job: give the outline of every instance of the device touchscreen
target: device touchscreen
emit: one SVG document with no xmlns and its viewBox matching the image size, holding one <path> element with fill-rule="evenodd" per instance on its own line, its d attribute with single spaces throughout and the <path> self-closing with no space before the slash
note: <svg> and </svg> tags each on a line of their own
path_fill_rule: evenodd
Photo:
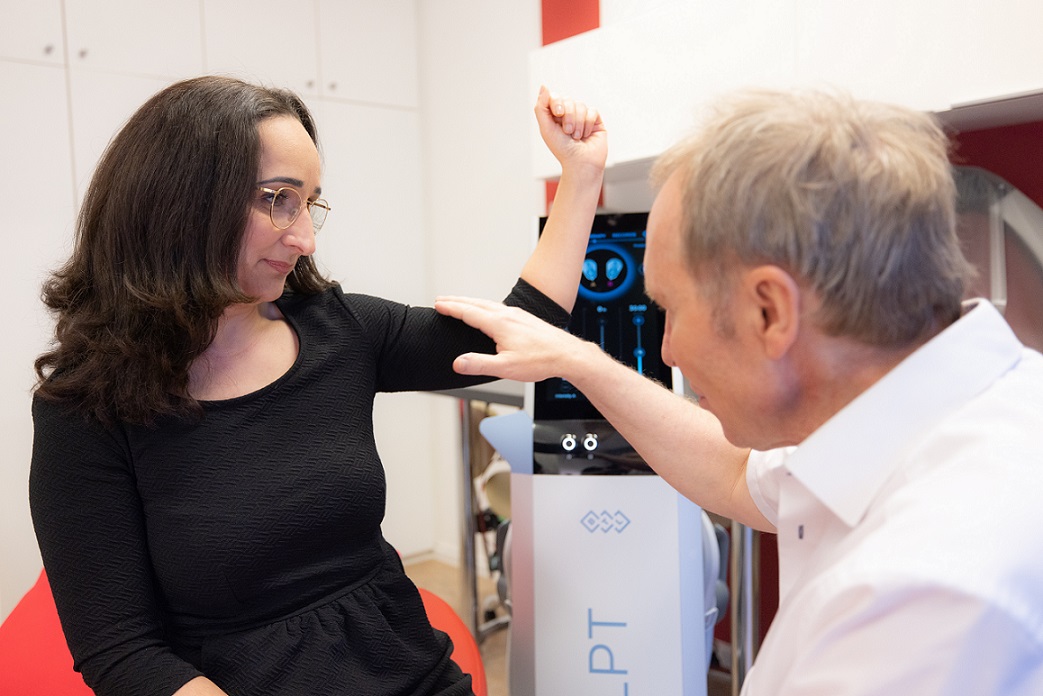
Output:
<svg viewBox="0 0 1043 696">
<path fill-rule="evenodd" d="M 661 352 L 664 324 L 663 313 L 648 299 L 644 289 L 644 254 L 646 239 L 647 213 L 600 214 L 595 217 L 586 253 L 576 302 L 568 329 L 571 333 L 598 344 L 605 351 L 642 374 L 671 386 L 671 370 L 662 362 Z M 597 419 L 603 418 L 589 401 L 571 384 L 560 377 L 535 383 L 534 420 Z M 546 218 L 541 218 L 540 229 L 544 226 Z"/>
</svg>

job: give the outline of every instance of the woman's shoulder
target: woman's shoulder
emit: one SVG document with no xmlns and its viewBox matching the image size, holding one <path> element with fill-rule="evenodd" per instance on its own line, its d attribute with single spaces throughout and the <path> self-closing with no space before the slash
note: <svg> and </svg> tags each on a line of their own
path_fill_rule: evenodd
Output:
<svg viewBox="0 0 1043 696">
<path fill-rule="evenodd" d="M 83 408 L 71 399 L 48 398 L 34 392 L 31 406 L 34 425 L 37 430 L 53 431 L 57 433 L 72 431 L 97 432 L 102 432 L 106 430 L 105 426 L 96 418 L 85 412 Z"/>
<path fill-rule="evenodd" d="M 66 465 L 73 461 L 91 462 L 110 461 L 125 462 L 128 457 L 128 444 L 123 426 L 117 423 L 105 424 L 70 400 L 55 400 L 34 394 L 32 402 L 33 436 L 32 470 L 37 474 L 51 465 L 58 465 L 58 472 L 67 471 Z"/>
<path fill-rule="evenodd" d="M 392 301 L 370 295 L 350 292 L 345 292 L 340 283 L 332 281 L 328 287 L 316 293 L 302 293 L 288 288 L 277 302 L 280 309 L 297 312 L 306 311 L 314 309 L 335 308 L 339 306 L 354 307 L 378 306 L 388 304 L 397 304 Z"/>
<path fill-rule="evenodd" d="M 329 322 L 352 325 L 359 329 L 370 331 L 394 321 L 396 316 L 408 308 L 400 303 L 366 294 L 345 292 L 337 282 L 322 291 L 314 294 L 303 294 L 288 290 L 277 302 L 279 308 L 289 320 L 307 324 L 325 324 Z"/>
</svg>

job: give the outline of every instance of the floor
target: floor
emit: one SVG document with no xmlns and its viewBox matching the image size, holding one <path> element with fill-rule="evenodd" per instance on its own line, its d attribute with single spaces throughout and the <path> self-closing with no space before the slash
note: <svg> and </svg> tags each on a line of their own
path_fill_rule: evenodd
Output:
<svg viewBox="0 0 1043 696">
<path fill-rule="evenodd" d="M 436 594 L 450 604 L 458 614 L 463 615 L 464 583 L 462 574 L 459 569 L 436 560 L 406 562 L 406 571 L 415 584 Z M 507 631 L 501 630 L 489 635 L 480 646 L 487 678 L 488 696 L 508 696 L 506 651 Z M 708 696 L 728 696 L 732 693 L 729 674 L 711 670 L 708 680 Z M 479 578 L 479 598 L 494 596 L 495 592 L 492 582 L 486 578 Z"/>
</svg>

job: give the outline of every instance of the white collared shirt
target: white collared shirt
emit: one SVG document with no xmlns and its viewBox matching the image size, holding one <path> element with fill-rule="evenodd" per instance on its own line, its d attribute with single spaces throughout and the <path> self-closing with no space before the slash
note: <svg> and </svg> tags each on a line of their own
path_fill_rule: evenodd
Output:
<svg viewBox="0 0 1043 696">
<path fill-rule="evenodd" d="M 981 300 L 969 312 L 879 380 L 794 449 L 752 454 L 746 479 L 759 509 L 778 529 L 781 605 L 743 689 L 744 696 L 893 696 L 937 694 L 1043 696 L 1043 356 L 1022 346 L 991 304 Z"/>
</svg>

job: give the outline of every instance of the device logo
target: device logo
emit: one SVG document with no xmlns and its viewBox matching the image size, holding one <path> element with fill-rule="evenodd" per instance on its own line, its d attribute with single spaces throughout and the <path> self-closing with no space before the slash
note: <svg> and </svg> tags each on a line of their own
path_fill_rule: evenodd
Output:
<svg viewBox="0 0 1043 696">
<path fill-rule="evenodd" d="M 603 510 L 600 514 L 590 510 L 581 518 L 581 524 L 592 534 L 599 530 L 606 534 L 612 531 L 617 533 L 621 533 L 630 525 L 631 521 L 625 514 L 618 510 L 613 514 Z"/>
</svg>

